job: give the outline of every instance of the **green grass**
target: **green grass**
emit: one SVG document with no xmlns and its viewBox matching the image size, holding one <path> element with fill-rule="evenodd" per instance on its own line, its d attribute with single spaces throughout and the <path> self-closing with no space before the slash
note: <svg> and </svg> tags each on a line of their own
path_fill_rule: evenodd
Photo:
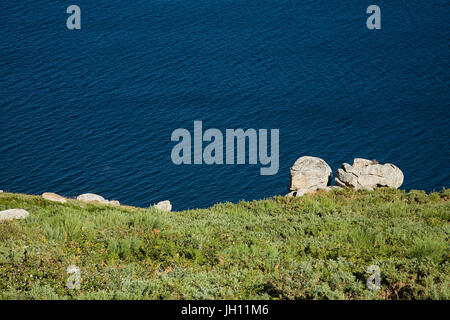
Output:
<svg viewBox="0 0 450 320">
<path fill-rule="evenodd" d="M 420 191 L 405 192 L 391 189 L 378 189 L 374 191 L 338 190 L 318 193 L 299 198 L 277 197 L 260 201 L 218 204 L 210 208 L 178 212 L 162 212 L 152 208 L 146 209 L 87 204 L 72 200 L 63 205 L 47 201 L 40 197 L 5 193 L 0 194 L 0 209 L 23 208 L 30 212 L 30 218 L 0 223 L 0 299 L 450 299 L 449 235 L 450 231 L 450 190 L 428 194 Z M 382 282 L 380 290 L 370 290 L 366 287 L 367 269 L 371 265 L 380 266 Z M 65 271 L 70 264 L 81 268 L 81 289 L 72 291 L 65 286 L 70 275 Z"/>
</svg>

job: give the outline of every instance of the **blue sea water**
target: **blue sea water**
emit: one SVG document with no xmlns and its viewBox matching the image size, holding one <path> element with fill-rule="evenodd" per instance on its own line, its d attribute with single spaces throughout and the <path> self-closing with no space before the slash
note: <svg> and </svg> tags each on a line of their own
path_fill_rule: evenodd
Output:
<svg viewBox="0 0 450 320">
<path fill-rule="evenodd" d="M 144 206 L 170 198 L 175 210 L 210 206 L 217 202 L 258 199 L 287 193 L 290 166 L 302 155 L 318 156 L 326 160 L 334 171 L 343 163 L 361 157 L 397 164 L 405 174 L 404 189 L 440 190 L 450 186 L 449 54 L 449 2 L 445 0 L 349 1 L 142 0 L 130 1 L 9 1 L 1 0 L 0 16 L 0 190 L 39 194 L 49 190 L 69 197 L 90 191 L 131 205 Z M 205 128 L 280 129 L 280 169 L 276 176 L 260 176 L 260 165 L 174 165 L 171 160 L 171 133 L 177 128 L 193 129 L 193 120 L 201 120 Z M 71 31 L 66 28 L 66 8 L 73 3 L 81 7 L 83 29 Z M 366 9 L 371 3 L 381 6 L 382 30 L 368 30 Z"/>
</svg>

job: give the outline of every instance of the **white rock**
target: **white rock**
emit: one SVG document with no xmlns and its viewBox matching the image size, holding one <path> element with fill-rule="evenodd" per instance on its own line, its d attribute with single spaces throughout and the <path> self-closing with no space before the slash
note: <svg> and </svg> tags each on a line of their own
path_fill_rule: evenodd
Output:
<svg viewBox="0 0 450 320">
<path fill-rule="evenodd" d="M 316 190 L 325 187 L 330 184 L 331 177 L 332 171 L 328 164 L 322 159 L 315 157 L 308 156 L 304 156 L 297 159 L 293 166 L 291 167 L 290 172 L 290 184 L 289 189 L 290 191 L 303 190 Z"/>
<path fill-rule="evenodd" d="M 46 192 L 42 194 L 42 197 L 47 200 L 62 203 L 66 203 L 66 199 L 63 197 L 55 193 L 47 192 Z"/>
<path fill-rule="evenodd" d="M 335 181 L 337 185 L 343 187 L 350 186 L 354 186 L 359 185 L 357 181 L 359 176 L 359 173 L 352 168 L 353 167 L 348 164 L 344 163 L 341 168 L 337 170 L 336 175 Z"/>
<path fill-rule="evenodd" d="M 172 206 L 169 200 L 165 200 L 165 201 L 158 202 L 154 207 L 161 210 L 166 211 L 170 211 L 172 210 Z"/>
<path fill-rule="evenodd" d="M 5 210 L 0 212 L 0 221 L 7 220 L 19 219 L 23 219 L 29 216 L 29 212 L 25 210 L 21 209 L 8 209 L 10 210 Z"/>
<path fill-rule="evenodd" d="M 361 169 L 369 165 L 375 164 L 374 163 L 374 161 L 360 158 L 355 158 L 353 161 L 352 167 L 357 170 Z"/>
<path fill-rule="evenodd" d="M 86 194 L 79 195 L 77 198 L 77 200 L 84 202 L 92 202 L 96 201 L 102 203 L 107 203 L 107 199 L 106 201 L 102 196 L 90 193 L 86 193 Z"/>
<path fill-rule="evenodd" d="M 384 187 L 397 188 L 401 186 L 404 180 L 404 176 L 401 170 L 393 164 L 386 164 L 382 165 L 372 161 L 364 159 L 356 158 L 353 163 L 354 166 L 344 163 L 341 168 L 337 170 L 335 180 L 336 184 L 342 187 L 348 187 L 358 189 L 363 189 L 372 190 L 377 187 Z"/>
</svg>

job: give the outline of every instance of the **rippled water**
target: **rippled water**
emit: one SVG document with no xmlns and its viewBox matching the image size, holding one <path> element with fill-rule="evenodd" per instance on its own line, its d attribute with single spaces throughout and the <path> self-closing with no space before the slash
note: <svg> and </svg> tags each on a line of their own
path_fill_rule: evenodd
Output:
<svg viewBox="0 0 450 320">
<path fill-rule="evenodd" d="M 72 3 L 27 0 L 3 2 L 0 11 L 0 189 L 28 193 L 56 192 L 70 197 L 89 191 L 132 205 L 147 206 L 160 200 L 171 199 L 175 210 L 208 206 L 216 202 L 255 199 L 286 193 L 289 177 L 289 168 L 299 156 L 310 155 L 324 158 L 335 171 L 342 162 L 351 162 L 354 157 L 376 158 L 380 162 L 391 162 L 399 166 L 405 174 L 404 189 L 440 190 L 444 186 L 449 187 L 449 54 L 448 1 L 376 1 L 382 12 L 382 31 L 369 31 L 365 24 L 367 3 L 351 4 L 345 1 L 248 1 L 202 0 L 74 1 L 82 9 L 82 31 L 69 31 L 66 27 L 66 7 Z M 176 166 L 171 161 L 171 131 L 181 127 L 193 130 L 193 120 L 202 120 L 205 128 L 218 128 L 224 132 L 228 128 L 280 128 L 280 170 L 276 176 L 259 176 L 259 165 L 223 166 Z"/>
</svg>

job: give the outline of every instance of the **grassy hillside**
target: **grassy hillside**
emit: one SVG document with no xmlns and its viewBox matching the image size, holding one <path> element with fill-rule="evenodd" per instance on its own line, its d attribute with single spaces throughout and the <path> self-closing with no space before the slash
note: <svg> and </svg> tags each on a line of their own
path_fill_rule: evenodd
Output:
<svg viewBox="0 0 450 320">
<path fill-rule="evenodd" d="M 449 235 L 450 231 L 450 190 L 428 195 L 419 191 L 406 192 L 389 189 L 379 189 L 374 191 L 335 190 L 297 198 L 277 197 L 261 201 L 218 204 L 208 209 L 166 213 L 151 209 L 126 208 L 103 205 L 86 204 L 73 200 L 63 205 L 47 201 L 40 197 L 4 193 L 0 195 L 0 210 L 22 208 L 30 211 L 30 218 L 0 223 L 0 299 L 68 299 L 325 299 L 450 299 Z M 380 290 L 370 290 L 366 287 L 367 269 L 370 265 L 378 265 L 381 271 L 382 282 Z M 81 271 L 81 288 L 77 290 L 66 289 L 66 282 L 70 275 L 65 271 L 69 265 L 77 265 Z"/>
</svg>

